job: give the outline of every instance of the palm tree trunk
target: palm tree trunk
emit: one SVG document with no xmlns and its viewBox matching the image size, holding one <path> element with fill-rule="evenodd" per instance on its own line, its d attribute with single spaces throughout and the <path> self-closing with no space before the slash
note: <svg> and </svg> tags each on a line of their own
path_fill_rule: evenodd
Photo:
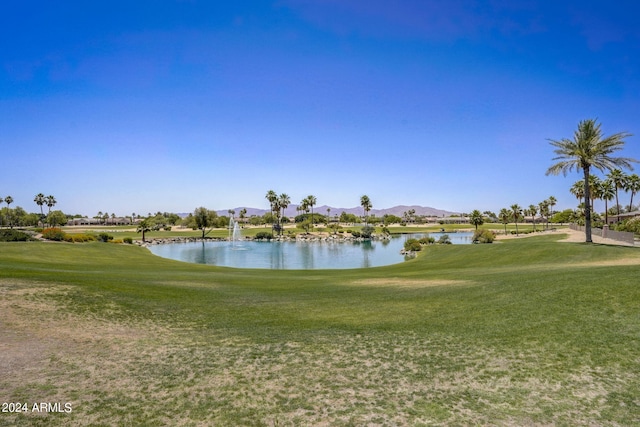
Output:
<svg viewBox="0 0 640 427">
<path fill-rule="evenodd" d="M 585 239 L 586 243 L 592 243 L 591 220 L 590 192 L 589 184 L 589 177 L 590 171 L 588 165 L 584 166 L 583 165 L 585 187 L 584 194 L 585 204 L 584 202 L 585 210 Z"/>
</svg>

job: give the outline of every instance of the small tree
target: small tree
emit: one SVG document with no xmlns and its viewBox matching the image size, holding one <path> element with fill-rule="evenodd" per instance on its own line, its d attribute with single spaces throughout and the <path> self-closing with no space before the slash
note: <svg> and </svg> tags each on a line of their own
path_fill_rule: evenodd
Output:
<svg viewBox="0 0 640 427">
<path fill-rule="evenodd" d="M 145 233 L 154 230 L 156 225 L 154 220 L 152 217 L 148 217 L 139 222 L 136 230 L 138 233 L 142 233 L 142 241 L 146 243 L 145 237 Z"/>
<path fill-rule="evenodd" d="M 470 223 L 475 226 L 476 231 L 477 230 L 479 226 L 484 224 L 484 220 L 483 216 L 480 212 L 479 210 L 474 210 L 471 212 L 470 219 Z"/>
<path fill-rule="evenodd" d="M 211 211 L 203 207 L 198 207 L 200 208 L 195 209 L 193 216 L 195 221 L 196 228 L 202 231 L 202 239 L 210 232 L 216 224 L 217 215 L 215 211 Z M 205 230 L 210 227 L 209 231 Z"/>
<path fill-rule="evenodd" d="M 67 221 L 67 217 L 63 212 L 59 210 L 56 210 L 49 213 L 46 220 L 48 224 L 54 227 L 57 226 L 61 226 L 66 225 Z"/>
</svg>

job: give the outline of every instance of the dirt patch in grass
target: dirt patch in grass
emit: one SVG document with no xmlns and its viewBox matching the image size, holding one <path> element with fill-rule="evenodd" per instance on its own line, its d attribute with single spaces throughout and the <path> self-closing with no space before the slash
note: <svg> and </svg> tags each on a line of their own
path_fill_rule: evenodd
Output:
<svg viewBox="0 0 640 427">
<path fill-rule="evenodd" d="M 436 279 L 432 280 L 416 279 L 395 278 L 383 278 L 363 279 L 350 282 L 349 284 L 359 286 L 373 286 L 390 287 L 421 288 L 443 286 L 468 285 L 472 284 L 475 282 L 463 280 L 442 280 Z"/>
<path fill-rule="evenodd" d="M 543 346 L 502 347 L 445 334 L 423 334 L 418 331 L 318 330 L 312 338 L 293 335 L 264 342 L 201 326 L 188 330 L 161 327 L 143 319 L 134 323 L 103 317 L 121 310 L 116 305 L 98 315 L 71 311 L 64 296 L 77 290 L 67 286 L 4 281 L 0 282 L 0 401 L 51 402 L 72 403 L 72 414 L 0 414 L 0 425 L 247 425 L 284 426 L 307 425 L 327 426 L 342 425 L 594 425 L 611 424 L 603 414 L 609 410 L 624 411 L 620 425 L 634 425 L 633 409 L 637 407 L 638 378 L 633 371 L 616 371 L 616 367 L 562 362 L 563 358 Z M 424 280 L 394 278 L 354 281 L 361 286 L 408 286 L 412 287 L 466 285 L 474 282 L 451 280 Z M 618 409 L 624 400 L 628 409 Z"/>
<path fill-rule="evenodd" d="M 74 289 L 70 286 L 5 279 L 0 281 L 0 402 L 16 402 L 27 403 L 29 408 L 41 402 L 69 403 L 77 415 L 81 406 L 86 405 L 87 399 L 103 378 L 113 377 L 115 373 L 109 365 L 118 363 L 123 351 L 130 355 L 132 344 L 147 340 L 159 330 L 151 324 L 137 327 L 96 317 L 74 315 L 64 303 L 66 294 Z M 0 425 L 31 425 L 36 424 L 83 425 L 92 419 L 87 413 L 80 417 L 65 413 L 39 413 L 31 411 L 27 413 L 15 414 L 0 413 Z M 110 384 L 102 391 L 117 390 L 117 382 Z M 120 378 L 127 379 L 126 373 L 122 372 Z"/>
</svg>

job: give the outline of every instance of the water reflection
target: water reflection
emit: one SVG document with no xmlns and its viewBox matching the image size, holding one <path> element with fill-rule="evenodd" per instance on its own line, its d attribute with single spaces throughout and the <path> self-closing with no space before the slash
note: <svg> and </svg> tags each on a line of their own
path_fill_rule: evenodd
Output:
<svg viewBox="0 0 640 427">
<path fill-rule="evenodd" d="M 401 263 L 405 258 L 400 252 L 407 238 L 420 238 L 425 234 L 413 234 L 382 241 L 345 242 L 258 242 L 250 241 L 242 242 L 242 248 L 233 247 L 227 242 L 196 242 L 155 245 L 149 248 L 154 254 L 164 257 L 188 262 L 240 268 L 285 269 L 336 269 L 363 268 Z M 453 233 L 449 235 L 454 244 L 462 244 L 471 243 L 471 233 Z M 430 233 L 437 241 L 442 233 Z"/>
</svg>

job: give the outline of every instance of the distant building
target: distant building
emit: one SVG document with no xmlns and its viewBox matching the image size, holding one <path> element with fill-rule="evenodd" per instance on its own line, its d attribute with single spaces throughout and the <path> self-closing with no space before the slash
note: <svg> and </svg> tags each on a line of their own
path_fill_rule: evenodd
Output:
<svg viewBox="0 0 640 427">
<path fill-rule="evenodd" d="M 120 217 L 101 219 L 83 217 L 85 218 L 75 218 L 67 221 L 67 226 L 86 226 L 109 225 L 131 225 L 131 219 L 126 217 Z"/>
<path fill-rule="evenodd" d="M 620 221 L 622 221 L 639 216 L 640 216 L 640 211 L 631 211 L 633 212 L 622 213 L 619 215 L 615 215 L 609 214 L 607 220 L 607 221 L 609 225 L 617 223 L 619 218 Z"/>
</svg>

